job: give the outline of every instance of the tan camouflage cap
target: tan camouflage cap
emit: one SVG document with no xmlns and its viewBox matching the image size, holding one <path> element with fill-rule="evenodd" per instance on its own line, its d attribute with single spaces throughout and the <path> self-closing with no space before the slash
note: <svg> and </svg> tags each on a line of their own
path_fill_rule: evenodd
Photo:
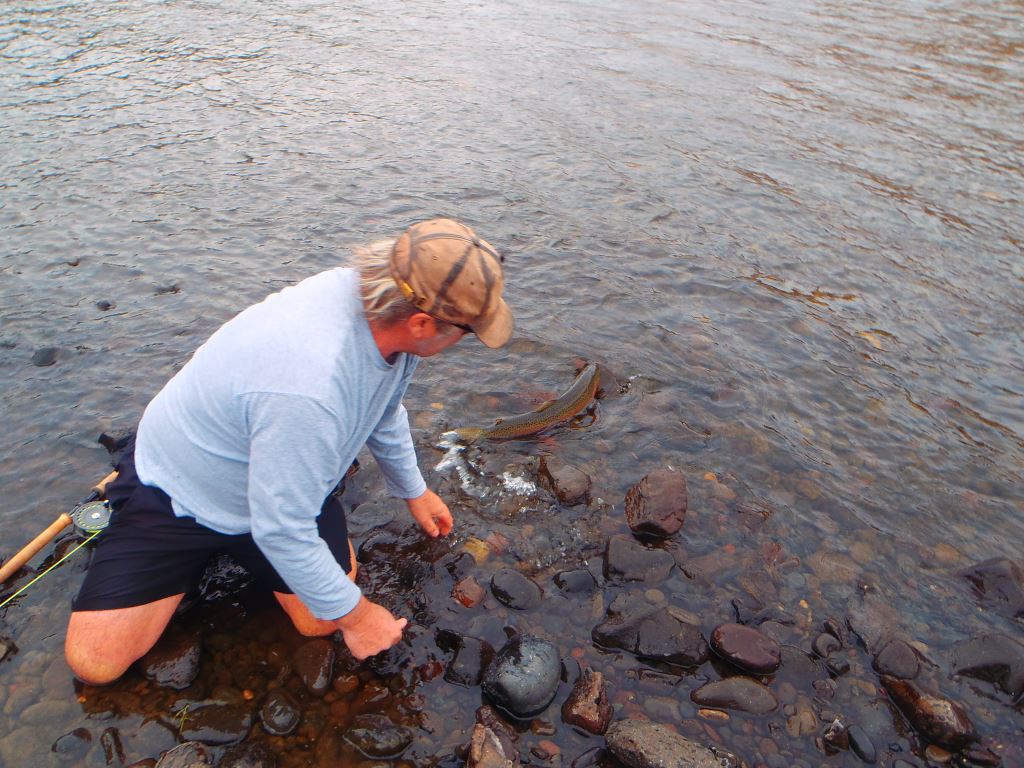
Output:
<svg viewBox="0 0 1024 768">
<path fill-rule="evenodd" d="M 396 240 L 390 259 L 391 273 L 406 299 L 426 314 L 457 325 L 468 325 L 486 346 L 496 348 L 506 343 L 511 336 L 514 325 L 512 313 L 502 298 L 503 286 L 502 258 L 490 244 L 480 238 L 467 226 L 452 220 L 440 218 L 419 223 L 410 227 Z"/>
</svg>

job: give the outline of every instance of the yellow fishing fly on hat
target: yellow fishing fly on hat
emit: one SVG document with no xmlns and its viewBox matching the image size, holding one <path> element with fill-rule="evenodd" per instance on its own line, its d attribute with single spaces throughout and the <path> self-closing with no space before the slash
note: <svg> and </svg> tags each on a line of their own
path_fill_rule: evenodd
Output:
<svg viewBox="0 0 1024 768">
<path fill-rule="evenodd" d="M 480 238 L 467 226 L 449 219 L 438 218 L 410 226 L 396 241 L 390 259 L 390 273 L 407 300 L 425 313 L 452 324 L 469 326 L 487 347 L 496 348 L 505 344 L 512 335 L 514 321 L 511 311 L 502 297 L 503 287 L 502 258 L 490 244 Z"/>
</svg>

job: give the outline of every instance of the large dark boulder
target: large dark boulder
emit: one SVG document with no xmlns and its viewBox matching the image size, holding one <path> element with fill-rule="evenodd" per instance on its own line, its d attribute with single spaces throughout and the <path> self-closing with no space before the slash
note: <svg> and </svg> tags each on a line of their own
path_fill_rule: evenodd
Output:
<svg viewBox="0 0 1024 768">
<path fill-rule="evenodd" d="M 707 642 L 698 628 L 675 615 L 670 607 L 648 605 L 641 597 L 626 594 L 620 596 L 609 606 L 606 619 L 592 630 L 592 638 L 597 645 L 607 648 L 625 650 L 641 658 L 689 667 L 698 666 L 707 660 L 709 651 Z"/>
<path fill-rule="evenodd" d="M 688 503 L 688 493 L 685 477 L 681 471 L 667 468 L 654 470 L 628 491 L 625 498 L 625 513 L 627 522 L 631 530 L 639 535 L 663 538 L 675 533 L 683 526 Z"/>
<path fill-rule="evenodd" d="M 561 661 L 557 648 L 547 640 L 529 635 L 520 635 L 511 639 L 498 653 L 484 675 L 482 687 L 489 700 L 497 707 L 517 718 L 528 718 L 544 710 L 552 700 L 557 690 L 561 673 Z"/>
</svg>

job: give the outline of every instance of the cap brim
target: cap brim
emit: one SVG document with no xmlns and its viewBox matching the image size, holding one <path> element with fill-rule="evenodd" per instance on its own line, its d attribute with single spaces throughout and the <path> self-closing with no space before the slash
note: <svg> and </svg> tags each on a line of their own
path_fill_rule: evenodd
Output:
<svg viewBox="0 0 1024 768">
<path fill-rule="evenodd" d="M 487 347 L 498 348 L 504 345 L 511 337 L 514 327 L 514 319 L 510 309 L 503 299 L 499 299 L 499 303 L 494 312 L 488 317 L 471 325 L 474 332 Z"/>
</svg>

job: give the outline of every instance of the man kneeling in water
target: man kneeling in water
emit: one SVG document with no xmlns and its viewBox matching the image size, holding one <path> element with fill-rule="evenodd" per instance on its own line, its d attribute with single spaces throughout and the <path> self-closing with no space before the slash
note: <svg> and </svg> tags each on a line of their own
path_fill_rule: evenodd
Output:
<svg viewBox="0 0 1024 768">
<path fill-rule="evenodd" d="M 474 332 L 487 347 L 498 348 L 510 339 L 514 320 L 503 298 L 501 257 L 466 226 L 444 218 L 412 225 L 400 237 L 360 249 L 356 269 L 338 268 L 315 275 L 250 307 L 219 328 L 149 404 L 108 494 L 113 508 L 111 523 L 100 538 L 68 624 L 65 652 L 70 667 L 81 680 L 97 685 L 115 680 L 156 643 L 186 592 L 195 589 L 212 554 L 229 552 L 269 587 L 300 633 L 314 637 L 340 630 L 351 653 L 360 660 L 395 645 L 407 622 L 363 596 L 354 582 L 356 564 L 341 505 L 334 492 L 364 444 L 381 467 L 389 493 L 406 500 L 410 513 L 428 536 L 448 535 L 453 523 L 447 504 L 426 486 L 418 467 L 402 398 L 420 358 L 438 354 Z"/>
</svg>

